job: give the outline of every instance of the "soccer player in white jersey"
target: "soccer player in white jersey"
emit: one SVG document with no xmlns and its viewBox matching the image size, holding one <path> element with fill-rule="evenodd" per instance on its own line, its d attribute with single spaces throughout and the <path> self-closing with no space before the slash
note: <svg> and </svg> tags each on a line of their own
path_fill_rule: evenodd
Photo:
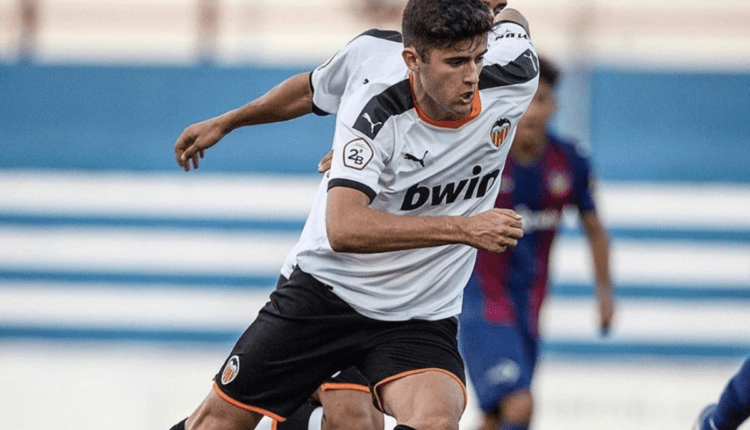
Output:
<svg viewBox="0 0 750 430">
<path fill-rule="evenodd" d="M 258 99 L 238 109 L 232 110 L 223 115 L 192 125 L 185 130 L 175 145 L 178 161 L 183 152 L 198 142 L 201 149 L 194 154 L 194 167 L 198 167 L 198 159 L 203 157 L 203 150 L 215 144 L 228 133 L 243 126 L 287 120 L 314 112 L 319 115 L 335 114 L 354 89 L 368 82 L 367 75 L 377 68 L 379 59 L 390 55 L 400 57 L 403 46 L 401 33 L 373 29 L 360 35 L 315 72 L 316 92 L 312 92 L 313 72 L 307 72 L 288 79 Z M 382 413 L 376 410 L 368 398 L 369 388 L 366 380 L 354 367 L 337 372 L 325 381 L 308 403 L 293 413 L 283 424 L 267 418 L 259 423 L 259 429 L 290 430 L 333 430 L 341 428 L 356 428 L 362 430 L 378 430 L 383 428 Z M 499 22 L 518 19 L 517 12 L 510 10 L 504 15 L 499 14 L 507 5 L 507 0 L 482 0 Z M 282 267 L 279 285 L 286 282 L 296 264 L 296 250 L 292 250 Z M 319 169 L 321 173 L 330 169 L 331 150 L 321 162 Z M 503 26 L 498 24 L 493 30 L 493 34 L 504 34 Z M 363 53 L 367 53 L 366 61 L 360 62 Z"/>
<path fill-rule="evenodd" d="M 521 235 L 520 220 L 511 210 L 491 209 L 500 173 L 516 124 L 536 89 L 536 55 L 526 36 L 503 48 L 486 52 L 487 35 L 493 20 L 480 1 L 412 0 L 405 9 L 403 66 L 384 70 L 354 92 L 339 110 L 334 139 L 335 154 L 327 193 L 321 193 L 304 231 L 297 265 L 288 282 L 272 293 L 270 301 L 239 341 L 219 373 L 214 389 L 201 406 L 176 428 L 253 428 L 263 414 L 282 420 L 303 402 L 333 370 L 355 365 L 368 378 L 380 409 L 396 418 L 399 429 L 456 428 L 466 401 L 463 364 L 456 348 L 456 315 L 460 309 L 461 290 L 472 269 L 474 248 L 501 252 Z M 206 148 L 197 140 L 177 158 L 186 170 Z M 510 24 L 523 37 L 527 30 L 516 24 Z"/>
</svg>

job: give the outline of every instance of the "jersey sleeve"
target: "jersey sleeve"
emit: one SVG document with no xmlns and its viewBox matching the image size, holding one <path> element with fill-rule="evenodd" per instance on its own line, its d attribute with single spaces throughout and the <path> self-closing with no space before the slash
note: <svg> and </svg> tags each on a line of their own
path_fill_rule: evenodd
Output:
<svg viewBox="0 0 750 430">
<path fill-rule="evenodd" d="M 366 62 L 372 68 L 372 62 L 379 56 L 387 56 L 399 53 L 403 46 L 401 34 L 395 31 L 371 29 L 357 36 L 325 63 L 313 70 L 310 76 L 310 82 L 313 93 L 313 111 L 319 115 L 336 114 L 339 110 L 345 93 L 352 83 L 361 77 L 358 71 Z"/>
<path fill-rule="evenodd" d="M 343 186 L 356 189 L 366 194 L 371 202 L 380 191 L 380 179 L 393 150 L 393 141 L 392 134 L 387 131 L 387 125 L 374 137 L 369 136 L 354 127 L 361 110 L 356 102 L 346 103 L 337 117 L 334 138 L 332 164 L 328 189 Z"/>
<path fill-rule="evenodd" d="M 352 49 L 353 43 L 350 43 L 326 62 L 312 71 L 310 78 L 310 82 L 313 93 L 313 112 L 319 115 L 325 115 L 337 113 L 341 99 L 346 88 L 348 78 L 352 72 L 354 61 L 351 57 L 356 57 L 356 50 Z"/>
<path fill-rule="evenodd" d="M 488 50 L 484 58 L 485 68 L 495 65 L 504 66 L 525 59 L 516 72 L 518 74 L 518 78 L 528 80 L 534 78 L 538 73 L 538 67 L 537 54 L 529 36 L 523 26 L 514 22 L 506 21 L 495 24 L 488 37 Z"/>
<path fill-rule="evenodd" d="M 537 53 L 525 30 L 521 25 L 511 22 L 501 22 L 495 26 L 489 36 L 488 45 L 488 50 L 484 58 L 484 65 L 479 77 L 479 91 L 501 91 L 494 99 L 502 101 L 510 101 L 518 105 L 522 112 L 526 110 L 538 87 L 539 67 Z M 515 124 L 511 133 L 515 132 Z"/>
<path fill-rule="evenodd" d="M 571 163 L 573 170 L 575 199 L 576 205 L 581 213 L 596 211 L 593 195 L 594 195 L 594 178 L 589 159 L 576 148 L 572 149 L 572 158 Z"/>
</svg>

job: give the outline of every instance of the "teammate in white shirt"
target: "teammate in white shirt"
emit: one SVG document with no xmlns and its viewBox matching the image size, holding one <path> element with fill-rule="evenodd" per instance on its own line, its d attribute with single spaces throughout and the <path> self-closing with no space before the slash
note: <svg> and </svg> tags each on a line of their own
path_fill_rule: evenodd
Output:
<svg viewBox="0 0 750 430">
<path fill-rule="evenodd" d="M 479 1 L 414 0 L 407 5 L 404 23 L 404 58 L 408 71 L 384 62 L 385 70 L 352 94 L 339 113 L 334 141 L 336 151 L 327 196 L 323 194 L 310 218 L 299 249 L 299 266 L 241 338 L 217 378 L 215 389 L 187 421 L 187 428 L 253 428 L 262 414 L 282 419 L 302 403 L 333 370 L 355 364 L 369 379 L 380 409 L 394 416 L 403 428 L 455 428 L 465 405 L 463 365 L 455 347 L 455 320 L 462 287 L 471 269 L 474 251 L 464 245 L 498 252 L 513 244 L 520 235 L 520 220 L 510 210 L 489 210 L 497 193 L 498 179 L 515 126 L 536 89 L 536 57 L 524 28 L 510 23 L 519 43 L 487 53 L 489 65 L 482 70 L 491 18 Z M 177 150 L 178 162 L 187 169 L 208 146 L 197 140 L 185 151 Z M 374 275 L 378 282 L 367 282 Z"/>
</svg>

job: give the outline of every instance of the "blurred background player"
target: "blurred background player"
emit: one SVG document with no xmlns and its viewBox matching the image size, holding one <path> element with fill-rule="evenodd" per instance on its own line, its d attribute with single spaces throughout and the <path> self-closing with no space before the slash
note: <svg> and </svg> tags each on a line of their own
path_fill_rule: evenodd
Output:
<svg viewBox="0 0 750 430">
<path fill-rule="evenodd" d="M 692 430 L 736 430 L 750 415 L 750 356 L 744 362 L 738 371 L 730 380 L 725 388 L 722 392 L 718 404 L 711 404 L 703 410 Z"/>
<path fill-rule="evenodd" d="M 548 130 L 549 122 L 556 109 L 555 88 L 560 72 L 549 60 L 540 57 L 540 79 L 538 91 L 520 123 L 504 170 L 496 207 L 511 208 L 523 216 L 524 236 L 512 250 L 502 254 L 479 251 L 474 272 L 465 290 L 463 311 L 460 317 L 460 339 L 462 352 L 483 413 L 482 430 L 496 430 L 527 429 L 532 421 L 533 399 L 530 387 L 539 352 L 539 313 L 547 292 L 550 250 L 559 226 L 563 208 L 569 205 L 576 205 L 591 250 L 595 270 L 600 327 L 604 334 L 609 329 L 614 313 L 612 289 L 610 285 L 608 236 L 597 215 L 592 195 L 592 174 L 589 162 L 574 146 L 550 134 Z"/>
</svg>

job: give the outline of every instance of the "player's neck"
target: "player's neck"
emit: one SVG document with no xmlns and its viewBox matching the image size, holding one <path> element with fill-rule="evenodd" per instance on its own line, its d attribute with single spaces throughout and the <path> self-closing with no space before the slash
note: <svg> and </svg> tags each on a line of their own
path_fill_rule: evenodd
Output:
<svg viewBox="0 0 750 430">
<path fill-rule="evenodd" d="M 514 161 L 518 164 L 525 166 L 533 165 L 540 159 L 547 145 L 547 135 L 542 135 L 531 139 L 515 141 L 511 147 L 510 154 Z"/>
</svg>

